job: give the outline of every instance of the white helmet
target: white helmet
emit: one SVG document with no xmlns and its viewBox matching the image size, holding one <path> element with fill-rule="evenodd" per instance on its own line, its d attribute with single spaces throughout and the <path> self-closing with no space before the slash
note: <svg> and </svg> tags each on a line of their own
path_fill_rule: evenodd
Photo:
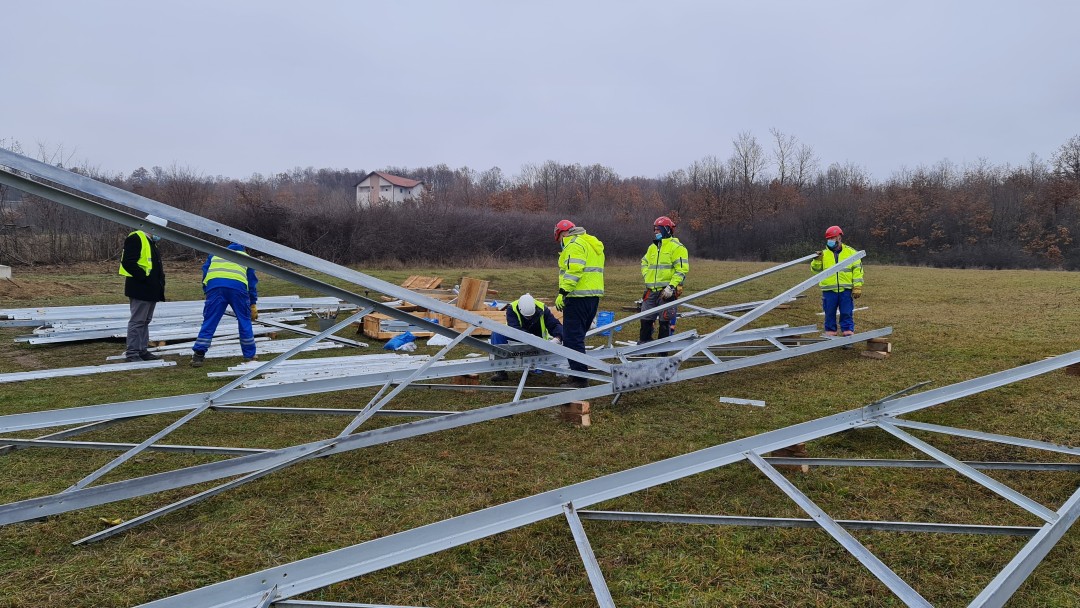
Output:
<svg viewBox="0 0 1080 608">
<path fill-rule="evenodd" d="M 147 222 L 163 227 L 167 227 L 167 220 L 153 215 L 147 215 L 145 219 Z"/>
<path fill-rule="evenodd" d="M 526 317 L 532 317 L 536 311 L 535 300 L 528 292 L 518 299 L 518 310 L 520 314 Z"/>
</svg>

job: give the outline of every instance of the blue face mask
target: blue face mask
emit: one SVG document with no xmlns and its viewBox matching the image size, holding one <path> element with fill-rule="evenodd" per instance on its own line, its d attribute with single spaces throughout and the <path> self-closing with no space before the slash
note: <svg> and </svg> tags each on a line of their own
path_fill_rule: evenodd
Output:
<svg viewBox="0 0 1080 608">
<path fill-rule="evenodd" d="M 833 239 L 829 239 L 828 241 L 827 239 L 827 247 L 831 249 L 835 247 L 836 243 L 837 242 Z"/>
<path fill-rule="evenodd" d="M 663 237 L 663 233 L 661 232 L 655 232 L 653 236 L 654 241 L 661 241 Z"/>
</svg>

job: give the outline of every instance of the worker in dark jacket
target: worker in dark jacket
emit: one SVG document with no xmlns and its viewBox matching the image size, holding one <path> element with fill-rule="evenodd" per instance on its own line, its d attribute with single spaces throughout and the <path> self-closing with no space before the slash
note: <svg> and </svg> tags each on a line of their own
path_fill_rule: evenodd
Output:
<svg viewBox="0 0 1080 608">
<path fill-rule="evenodd" d="M 119 271 L 120 275 L 125 277 L 125 295 L 130 301 L 130 318 L 128 326 L 125 359 L 130 362 L 156 360 L 162 358 L 149 352 L 149 327 L 157 303 L 165 300 L 165 275 L 156 243 L 160 240 L 160 236 L 150 235 L 141 230 L 135 230 L 129 234 L 125 240 Z M 164 227 L 168 223 L 164 219 L 150 215 L 145 218 L 148 223 Z"/>
<path fill-rule="evenodd" d="M 227 307 L 231 308 L 237 320 L 240 345 L 245 362 L 255 360 L 256 348 L 251 321 L 258 318 L 257 301 L 258 297 L 257 286 L 258 279 L 253 268 L 217 256 L 209 255 L 202 268 L 203 276 L 203 288 L 206 295 L 203 314 L 203 323 L 193 349 L 191 365 L 198 368 L 202 365 L 217 327 Z M 228 249 L 247 256 L 242 244 L 230 243 Z"/>
<path fill-rule="evenodd" d="M 506 322 L 509 327 L 518 329 L 560 345 L 563 338 L 563 327 L 561 323 L 544 304 L 535 301 L 531 294 L 526 293 L 506 307 Z M 508 374 L 501 370 L 492 375 L 492 381 L 504 381 L 508 379 Z M 495 333 L 492 337 L 492 344 L 498 344 L 507 342 Z"/>
</svg>

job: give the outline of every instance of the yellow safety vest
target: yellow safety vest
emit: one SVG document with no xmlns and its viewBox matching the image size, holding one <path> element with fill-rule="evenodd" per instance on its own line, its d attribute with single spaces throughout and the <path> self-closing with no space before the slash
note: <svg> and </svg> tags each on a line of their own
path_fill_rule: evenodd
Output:
<svg viewBox="0 0 1080 608">
<path fill-rule="evenodd" d="M 212 256 L 210 265 L 207 270 L 203 283 L 204 286 L 212 279 L 222 278 L 239 281 L 246 287 L 248 285 L 247 272 L 247 267 L 217 256 Z M 242 250 L 237 253 L 247 256 L 248 254 Z"/>
<path fill-rule="evenodd" d="M 673 237 L 661 240 L 659 247 L 655 242 L 650 245 L 645 255 L 641 260 L 641 271 L 645 286 L 654 291 L 660 290 L 669 285 L 676 288 L 684 281 L 689 271 L 688 252 L 678 239 Z"/>
<path fill-rule="evenodd" d="M 818 284 L 822 291 L 834 291 L 838 292 L 863 285 L 863 269 L 860 259 L 847 268 L 828 276 Z M 823 259 L 811 261 L 811 270 L 816 273 L 856 254 L 856 250 L 844 244 L 838 255 L 828 248 L 823 250 Z"/>
<path fill-rule="evenodd" d="M 566 297 L 602 297 L 604 293 L 604 264 L 605 260 L 603 243 L 595 237 L 584 233 L 563 237 L 564 246 L 559 259 L 560 274 L 559 287 L 567 293 Z"/>
<path fill-rule="evenodd" d="M 138 235 L 141 241 L 141 245 L 140 256 L 137 265 L 144 270 L 148 277 L 152 269 L 152 260 L 149 240 L 146 234 L 141 231 L 133 231 L 127 236 Z M 118 272 L 121 276 L 130 277 L 134 277 L 124 269 L 122 261 Z"/>
<path fill-rule="evenodd" d="M 540 323 L 543 339 L 549 339 L 550 336 L 546 327 L 544 311 L 545 309 L 545 305 L 539 302 L 535 302 L 536 310 L 540 317 Z M 519 301 L 516 300 L 511 303 L 511 307 L 516 316 L 523 331 L 525 327 L 523 318 L 518 308 Z"/>
</svg>

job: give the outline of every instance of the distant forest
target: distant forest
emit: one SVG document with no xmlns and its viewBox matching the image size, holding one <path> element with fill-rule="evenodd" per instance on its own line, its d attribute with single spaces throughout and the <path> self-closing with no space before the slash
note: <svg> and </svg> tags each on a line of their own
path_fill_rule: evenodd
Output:
<svg viewBox="0 0 1080 608">
<path fill-rule="evenodd" d="M 358 208 L 354 189 L 368 171 L 308 168 L 241 179 L 203 176 L 179 166 L 139 168 L 126 175 L 109 175 L 85 166 L 67 168 L 107 183 L 309 253 L 342 264 L 509 264 L 553 257 L 552 228 L 557 221 L 567 217 L 605 242 L 609 258 L 638 259 L 651 238 L 651 224 L 657 216 L 668 215 L 678 223 L 677 234 L 696 258 L 785 261 L 821 249 L 826 226 L 842 225 L 847 243 L 866 252 L 874 263 L 979 268 L 1080 268 L 1080 169 L 1080 134 L 1067 139 L 1046 161 L 1033 154 L 1025 166 L 993 165 L 988 160 L 961 167 L 946 160 L 929 167 L 900 170 L 883 182 L 874 181 L 856 164 L 822 166 L 812 147 L 774 129 L 765 143 L 748 133 L 738 135 L 727 158 L 710 156 L 655 178 L 622 177 L 605 165 L 562 164 L 554 161 L 522 167 L 520 173 L 509 178 L 497 167 L 485 171 L 441 165 L 420 168 L 386 167 L 379 170 L 425 182 L 428 190 L 420 199 L 403 204 Z M 116 259 L 127 228 L 0 186 L 0 264 L 25 265 Z M 38 150 L 37 159 L 65 167 L 62 151 Z M 176 258 L 195 253 L 167 244 L 165 253 Z M 17 143 L 0 140 L 0 146 L 25 154 Z"/>
</svg>

